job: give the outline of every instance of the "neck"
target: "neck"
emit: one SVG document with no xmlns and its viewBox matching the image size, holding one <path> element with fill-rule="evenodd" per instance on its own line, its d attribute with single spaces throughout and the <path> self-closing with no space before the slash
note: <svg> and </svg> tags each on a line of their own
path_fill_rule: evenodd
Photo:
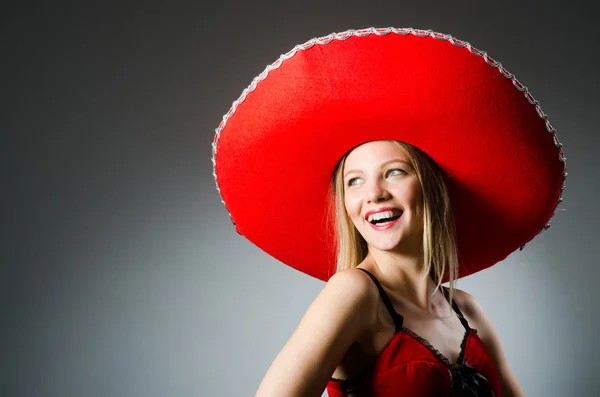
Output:
<svg viewBox="0 0 600 397">
<path fill-rule="evenodd" d="M 381 282 L 404 300 L 421 309 L 429 312 L 431 308 L 431 300 L 435 284 L 426 271 L 421 252 L 415 254 L 411 254 L 388 251 L 382 251 L 369 247 L 369 251 L 365 261 L 369 263 L 371 267 L 375 269 Z"/>
</svg>

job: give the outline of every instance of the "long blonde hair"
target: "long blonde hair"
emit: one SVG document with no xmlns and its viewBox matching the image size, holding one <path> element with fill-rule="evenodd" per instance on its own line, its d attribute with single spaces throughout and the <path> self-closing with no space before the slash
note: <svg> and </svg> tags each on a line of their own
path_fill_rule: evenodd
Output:
<svg viewBox="0 0 600 397">
<path fill-rule="evenodd" d="M 428 155 L 419 149 L 407 143 L 396 141 L 392 141 L 405 150 L 415 171 L 423 192 L 423 256 L 426 273 L 436 284 L 436 289 L 440 288 L 443 278 L 447 273 L 450 290 L 450 303 L 453 299 L 455 290 L 455 281 L 458 275 L 458 260 L 456 244 L 455 223 L 445 173 Z M 337 272 L 356 267 L 364 260 L 368 252 L 367 244 L 354 225 L 346 211 L 344 201 L 344 189 L 343 170 L 349 151 L 339 161 L 334 173 L 330 203 L 330 210 L 333 215 L 335 226 L 335 237 L 337 248 Z"/>
</svg>

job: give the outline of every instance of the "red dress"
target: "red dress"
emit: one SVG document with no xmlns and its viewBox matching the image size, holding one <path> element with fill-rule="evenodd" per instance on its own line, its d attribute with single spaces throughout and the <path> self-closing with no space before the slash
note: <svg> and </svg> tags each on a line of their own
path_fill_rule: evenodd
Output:
<svg viewBox="0 0 600 397">
<path fill-rule="evenodd" d="M 465 333 L 457 363 L 453 364 L 426 340 L 407 328 L 403 327 L 403 317 L 395 311 L 391 302 L 378 280 L 366 270 L 360 269 L 366 272 L 376 284 L 382 299 L 396 326 L 396 333 L 390 342 L 368 370 L 356 379 L 344 380 L 333 379 L 328 383 L 327 390 L 329 397 L 468 397 L 501 397 L 501 387 L 499 375 L 495 364 L 485 348 L 475 329 L 471 329 L 454 300 L 453 307 L 465 329 Z M 449 299 L 448 291 L 443 287 L 446 298 Z"/>
</svg>

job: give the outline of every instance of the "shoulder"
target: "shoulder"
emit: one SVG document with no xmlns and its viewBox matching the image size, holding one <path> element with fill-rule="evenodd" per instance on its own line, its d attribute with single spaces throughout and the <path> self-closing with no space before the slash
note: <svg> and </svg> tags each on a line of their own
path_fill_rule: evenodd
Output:
<svg viewBox="0 0 600 397">
<path fill-rule="evenodd" d="M 366 273 L 358 269 L 353 268 L 335 274 L 327 281 L 326 288 L 334 290 L 340 290 L 340 291 L 354 296 L 358 299 L 368 299 L 371 297 L 376 295 L 377 290 L 373 282 Z"/>
<path fill-rule="evenodd" d="M 349 269 L 344 271 L 337 273 L 330 278 L 314 303 L 335 307 L 337 312 L 337 310 L 355 312 L 359 315 L 363 312 L 371 311 L 378 301 L 378 290 L 367 274 L 357 269 Z"/>
<path fill-rule="evenodd" d="M 333 275 L 310 306 L 294 332 L 272 364 L 261 384 L 257 396 L 290 395 L 321 395 L 328 381 L 352 344 L 370 327 L 376 311 L 372 307 L 375 287 L 366 274 L 356 269 L 350 269 Z"/>
<path fill-rule="evenodd" d="M 471 327 L 476 329 L 479 336 L 484 342 L 497 343 L 498 341 L 498 336 L 490 319 L 483 307 L 475 297 L 469 293 L 459 289 L 455 289 L 455 300 L 461 311 L 469 323 Z"/>
<path fill-rule="evenodd" d="M 317 322 L 324 320 L 323 326 L 326 326 L 332 338 L 338 338 L 342 334 L 342 338 L 350 337 L 346 342 L 352 343 L 364 337 L 376 324 L 378 311 L 379 293 L 376 286 L 367 274 L 357 269 L 350 269 L 337 273 L 329 279 L 325 286 L 312 303 L 307 311 L 306 323 L 313 325 Z"/>
<path fill-rule="evenodd" d="M 503 395 L 520 396 L 525 396 L 505 356 L 500 340 L 499 336 L 492 323 L 482 306 L 473 295 L 459 289 L 455 289 L 455 300 L 471 327 L 477 329 L 477 333 L 484 345 L 487 352 L 491 357 L 495 364 L 500 377 Z"/>
<path fill-rule="evenodd" d="M 311 304 L 300 324 L 300 329 L 317 331 L 320 336 L 336 339 L 342 335 L 341 339 L 348 338 L 347 343 L 351 343 L 371 327 L 376 317 L 376 308 L 378 296 L 378 292 L 374 284 L 365 273 L 357 269 L 348 269 L 332 276 Z M 315 336 L 314 332 L 305 332 L 314 340 Z"/>
<path fill-rule="evenodd" d="M 455 293 L 454 298 L 459 308 L 471 327 L 476 329 L 478 334 L 483 341 L 497 340 L 498 337 L 491 321 L 483 307 L 474 296 L 469 293 L 459 289 L 455 289 Z"/>
<path fill-rule="evenodd" d="M 472 319 L 474 323 L 479 323 L 485 316 L 485 312 L 483 308 L 479 303 L 475 297 L 469 293 L 463 290 L 459 289 L 455 289 L 454 299 L 464 315 L 468 320 Z"/>
</svg>

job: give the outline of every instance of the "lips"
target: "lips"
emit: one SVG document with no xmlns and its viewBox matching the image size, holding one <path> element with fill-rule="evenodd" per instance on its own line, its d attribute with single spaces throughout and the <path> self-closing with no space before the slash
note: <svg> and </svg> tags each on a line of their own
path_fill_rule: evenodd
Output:
<svg viewBox="0 0 600 397">
<path fill-rule="evenodd" d="M 402 217 L 403 211 L 397 208 L 391 207 L 383 207 L 368 211 L 365 215 L 365 219 L 371 227 L 373 229 L 377 231 L 384 231 L 389 229 L 395 226 L 400 218 Z M 384 218 L 373 216 L 377 214 L 384 213 L 385 212 L 389 213 Z M 372 217 L 371 221 L 368 220 Z M 391 219 L 393 220 L 386 220 Z"/>
<path fill-rule="evenodd" d="M 402 211 L 397 208 L 391 207 L 383 207 L 368 211 L 365 215 L 365 220 L 370 223 L 379 223 L 375 221 L 386 219 L 385 218 L 399 217 L 402 215 Z"/>
<path fill-rule="evenodd" d="M 401 215 L 397 218 L 392 221 L 386 222 L 382 224 L 374 224 L 370 222 L 367 223 L 375 230 L 378 231 L 382 231 L 387 230 L 395 226 L 401 217 Z"/>
</svg>

